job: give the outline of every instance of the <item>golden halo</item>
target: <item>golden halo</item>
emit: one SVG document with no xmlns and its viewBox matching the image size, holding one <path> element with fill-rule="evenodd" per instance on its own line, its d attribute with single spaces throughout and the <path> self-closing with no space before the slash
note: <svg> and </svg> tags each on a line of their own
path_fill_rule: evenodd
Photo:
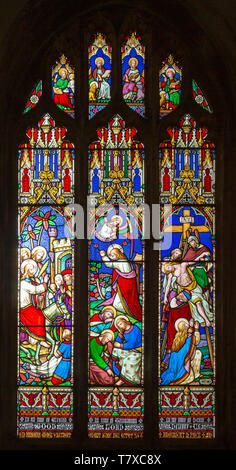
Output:
<svg viewBox="0 0 236 470">
<path fill-rule="evenodd" d="M 184 323 L 188 326 L 186 327 L 189 327 L 189 321 L 185 318 L 178 318 L 175 323 L 174 325 L 176 330 L 177 331 L 178 331 L 178 327 L 179 323 L 183 322 Z"/>
<path fill-rule="evenodd" d="M 102 313 L 106 310 L 112 310 L 114 314 L 114 318 L 115 318 L 117 313 L 115 307 L 114 307 L 111 305 L 106 305 L 108 306 L 104 306 L 101 312 Z"/>
<path fill-rule="evenodd" d="M 168 66 L 165 71 L 166 74 L 168 71 L 169 71 L 173 72 L 174 76 L 176 72 L 174 68 L 169 66 Z"/>
<path fill-rule="evenodd" d="M 61 77 L 61 73 L 64 71 L 65 71 L 67 75 L 68 73 L 68 72 L 66 68 L 65 67 L 61 67 L 58 72 Z"/>
<path fill-rule="evenodd" d="M 115 218 L 118 222 L 119 220 L 120 226 L 122 224 L 123 220 L 122 216 L 118 215 L 113 215 L 110 220 L 111 222 L 112 218 L 114 220 Z"/>
<path fill-rule="evenodd" d="M 130 321 L 127 316 L 123 315 L 120 315 L 116 317 L 114 323 L 115 328 L 118 329 L 117 326 L 117 322 L 119 319 L 123 319 L 130 323 Z"/>
<path fill-rule="evenodd" d="M 104 61 L 103 57 L 97 57 L 95 60 L 95 65 L 97 65 L 98 61 L 101 61 L 102 63 L 102 65 L 104 65 Z"/>
<path fill-rule="evenodd" d="M 112 341 L 116 340 L 115 339 L 115 336 L 113 331 L 110 329 L 106 329 L 102 331 L 101 334 L 102 336 L 104 333 L 108 333 L 107 332 L 112 334 Z"/>
<path fill-rule="evenodd" d="M 26 247 L 21 247 L 20 252 L 22 256 L 23 251 L 26 251 L 30 258 L 31 253 L 30 249 Z"/>
<path fill-rule="evenodd" d="M 128 62 L 129 65 L 132 63 L 130 62 L 134 60 L 136 64 L 136 68 L 138 64 L 138 59 L 135 57 L 131 57 Z"/>
<path fill-rule="evenodd" d="M 33 248 L 31 256 L 33 257 L 36 252 L 39 251 L 43 251 L 44 254 L 42 260 L 44 260 L 45 259 L 47 255 L 47 251 L 46 251 L 45 247 L 44 247 L 40 245 L 37 246 Z"/>
<path fill-rule="evenodd" d="M 123 253 L 124 251 L 122 246 L 118 244 L 112 244 L 108 247 L 107 251 L 107 255 L 109 256 L 111 252 L 114 248 L 116 248 L 122 252 Z"/>
<path fill-rule="evenodd" d="M 30 259 L 32 258 L 28 259 L 22 262 L 21 267 L 21 273 L 24 274 L 26 266 L 29 265 L 35 266 L 34 267 L 36 273 L 37 271 L 38 267 L 36 262 L 32 259 Z"/>
</svg>

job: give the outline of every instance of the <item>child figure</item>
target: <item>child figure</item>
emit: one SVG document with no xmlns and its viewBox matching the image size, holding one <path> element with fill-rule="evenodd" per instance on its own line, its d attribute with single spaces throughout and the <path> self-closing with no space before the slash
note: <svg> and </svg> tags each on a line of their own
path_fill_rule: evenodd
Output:
<svg viewBox="0 0 236 470">
<path fill-rule="evenodd" d="M 57 366 L 54 372 L 52 379 L 52 384 L 56 385 L 60 384 L 70 379 L 71 375 L 71 330 L 67 329 L 64 329 L 62 337 L 62 342 L 58 348 L 56 350 L 54 354 L 57 357 L 61 357 L 61 360 Z"/>
</svg>

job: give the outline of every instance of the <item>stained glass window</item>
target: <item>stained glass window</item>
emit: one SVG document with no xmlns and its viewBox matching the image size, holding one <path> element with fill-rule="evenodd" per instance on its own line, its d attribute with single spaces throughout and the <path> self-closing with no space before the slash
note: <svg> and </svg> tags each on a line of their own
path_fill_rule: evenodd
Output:
<svg viewBox="0 0 236 470">
<path fill-rule="evenodd" d="M 24 113 L 27 113 L 37 105 L 42 94 L 42 81 L 40 80 L 36 85 L 32 91 L 28 100 L 26 106 L 24 110 Z"/>
<path fill-rule="evenodd" d="M 160 118 L 165 117 L 179 106 L 181 99 L 182 75 L 182 68 L 179 64 L 177 60 L 176 61 L 171 53 L 162 63 L 161 68 L 159 74 L 159 82 L 160 104 Z"/>
<path fill-rule="evenodd" d="M 206 97 L 186 68 L 186 58 L 182 49 L 166 56 L 161 46 L 154 50 L 155 37 L 154 30 L 137 33 L 137 20 L 119 26 L 124 33 L 117 33 L 119 21 L 112 23 L 105 34 L 102 22 L 90 19 L 89 34 L 82 23 L 78 36 L 78 51 L 73 54 L 69 36 L 75 36 L 73 31 L 68 32 L 68 47 L 58 51 L 59 41 L 42 68 L 41 80 L 35 86 L 23 112 L 27 137 L 17 143 L 18 169 L 18 258 L 17 363 L 17 433 L 20 438 L 77 438 L 79 432 L 93 446 L 94 439 L 119 439 L 122 447 L 125 438 L 146 440 L 144 430 L 144 397 L 146 422 L 151 415 L 155 438 L 213 438 L 215 434 L 215 336 L 215 217 L 215 140 L 211 136 L 212 111 Z M 147 198 L 152 205 L 157 183 L 159 187 L 161 249 L 158 255 L 151 252 L 151 239 L 145 244 L 144 229 L 144 206 Z M 80 194 L 87 195 L 88 240 L 75 241 L 72 205 L 79 200 Z M 74 140 L 82 148 L 81 158 L 76 168 Z M 30 115 L 25 116 L 40 100 L 40 104 L 31 114 L 36 117 L 29 125 Z M 84 375 L 74 365 L 81 360 Z M 159 417 L 153 411 L 153 399 L 158 406 Z M 76 117 L 75 108 L 77 101 L 82 112 Z M 75 89 L 74 80 L 79 74 L 79 90 Z M 74 405 L 81 420 L 74 421 Z M 146 96 L 150 111 L 146 121 Z M 146 437 L 151 434 L 148 421 Z M 209 115 L 196 106 L 195 100 Z M 80 271 L 87 275 L 81 280 Z M 42 96 L 42 81 L 45 88 Z M 152 348 L 155 341 L 155 355 Z"/>
<path fill-rule="evenodd" d="M 73 299 L 74 267 L 74 240 L 72 236 L 72 212 L 66 204 L 73 201 L 74 193 L 73 181 L 74 175 L 73 161 L 74 157 L 74 145 L 65 139 L 66 129 L 62 127 L 57 127 L 50 115 L 46 113 L 40 121 L 37 128 L 30 128 L 27 132 L 28 142 L 19 147 L 19 190 L 18 273 L 19 290 L 18 301 L 18 390 L 17 394 L 18 436 L 22 438 L 32 438 L 70 437 L 73 430 L 73 369 L 73 315 L 74 303 Z"/>
<path fill-rule="evenodd" d="M 134 128 L 126 128 L 124 120 L 116 114 L 107 127 L 97 130 L 98 140 L 89 146 L 89 192 L 91 205 L 90 214 L 89 269 L 89 392 L 88 396 L 89 408 L 89 438 L 140 438 L 143 434 L 144 400 L 143 380 L 144 374 L 144 344 L 143 340 L 144 330 L 144 243 L 142 239 L 142 209 L 141 204 L 144 200 L 144 149 L 142 144 L 134 140 L 136 132 Z"/>
<path fill-rule="evenodd" d="M 145 114 L 145 48 L 140 37 L 137 32 L 133 32 L 128 36 L 126 38 L 126 42 L 122 46 L 121 52 L 122 62 L 122 89 L 123 97 L 126 103 L 132 110 L 136 111 L 139 115 L 144 116 Z"/>
<path fill-rule="evenodd" d="M 97 113 L 106 107 L 109 103 L 111 99 L 111 72 L 112 50 L 111 46 L 105 35 L 101 33 L 97 33 L 89 47 L 88 53 L 89 63 L 89 118 L 91 118 Z"/>
<path fill-rule="evenodd" d="M 215 153 L 214 144 L 207 139 L 207 129 L 198 128 L 193 118 L 187 113 L 181 121 L 179 129 L 168 129 L 170 139 L 160 144 L 160 190 L 161 214 L 161 228 L 163 235 L 159 264 L 159 435 L 162 438 L 213 438 L 215 434 L 215 212 L 214 203 Z"/>
<path fill-rule="evenodd" d="M 197 104 L 198 104 L 204 109 L 211 113 L 212 113 L 212 111 L 203 93 L 197 84 L 195 80 L 192 80 L 192 90 L 193 96 Z"/>
<path fill-rule="evenodd" d="M 75 117 L 75 102 L 74 98 L 75 84 L 75 73 L 73 65 L 71 65 L 69 60 L 63 54 L 52 69 L 52 96 L 55 104 L 62 110 L 66 113 L 73 118 Z"/>
</svg>

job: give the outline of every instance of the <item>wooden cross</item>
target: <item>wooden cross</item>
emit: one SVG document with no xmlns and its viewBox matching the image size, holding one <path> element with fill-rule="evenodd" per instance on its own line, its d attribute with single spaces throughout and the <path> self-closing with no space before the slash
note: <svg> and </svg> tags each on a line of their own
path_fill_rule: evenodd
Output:
<svg viewBox="0 0 236 470">
<path fill-rule="evenodd" d="M 182 233 L 182 237 L 185 241 L 188 237 L 188 233 L 193 231 L 197 231 L 201 233 L 210 231 L 208 227 L 205 225 L 194 225 L 194 218 L 191 214 L 190 209 L 184 209 L 183 212 L 183 216 L 180 216 L 180 221 L 181 225 L 168 225 L 164 231 L 170 233 L 170 232 L 175 233 Z"/>
</svg>

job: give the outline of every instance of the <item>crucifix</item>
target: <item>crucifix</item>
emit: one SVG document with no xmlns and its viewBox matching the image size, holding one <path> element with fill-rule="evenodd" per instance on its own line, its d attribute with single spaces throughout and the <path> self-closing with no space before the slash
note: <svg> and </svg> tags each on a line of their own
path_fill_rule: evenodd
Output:
<svg viewBox="0 0 236 470">
<path fill-rule="evenodd" d="M 187 248 L 187 240 L 190 235 L 193 231 L 200 241 L 199 233 L 206 233 L 210 232 L 209 228 L 205 225 L 194 225 L 195 219 L 191 214 L 190 209 L 183 209 L 183 215 L 179 217 L 180 225 L 169 225 L 165 228 L 164 233 L 181 233 L 181 239 L 179 244 L 179 248 L 184 247 L 183 257 L 185 255 Z M 214 361 L 212 345 L 211 341 L 210 336 L 209 328 L 205 325 L 206 336 L 210 357 L 211 362 L 213 368 Z M 163 354 L 165 349 L 167 337 L 167 328 L 165 334 L 163 341 L 161 349 L 161 353 L 163 357 Z"/>
<path fill-rule="evenodd" d="M 181 233 L 181 238 L 179 246 L 179 248 L 184 247 L 184 251 L 186 251 L 187 246 L 186 242 L 188 238 L 193 230 L 196 235 L 199 239 L 199 233 L 206 233 L 210 232 L 209 228 L 205 225 L 194 225 L 195 218 L 192 215 L 191 217 L 191 213 L 190 209 L 183 209 L 183 215 L 179 217 L 179 220 L 181 225 L 169 225 L 165 228 L 164 232 L 169 233 Z M 183 257 L 184 255 L 186 253 L 183 253 Z"/>
</svg>

